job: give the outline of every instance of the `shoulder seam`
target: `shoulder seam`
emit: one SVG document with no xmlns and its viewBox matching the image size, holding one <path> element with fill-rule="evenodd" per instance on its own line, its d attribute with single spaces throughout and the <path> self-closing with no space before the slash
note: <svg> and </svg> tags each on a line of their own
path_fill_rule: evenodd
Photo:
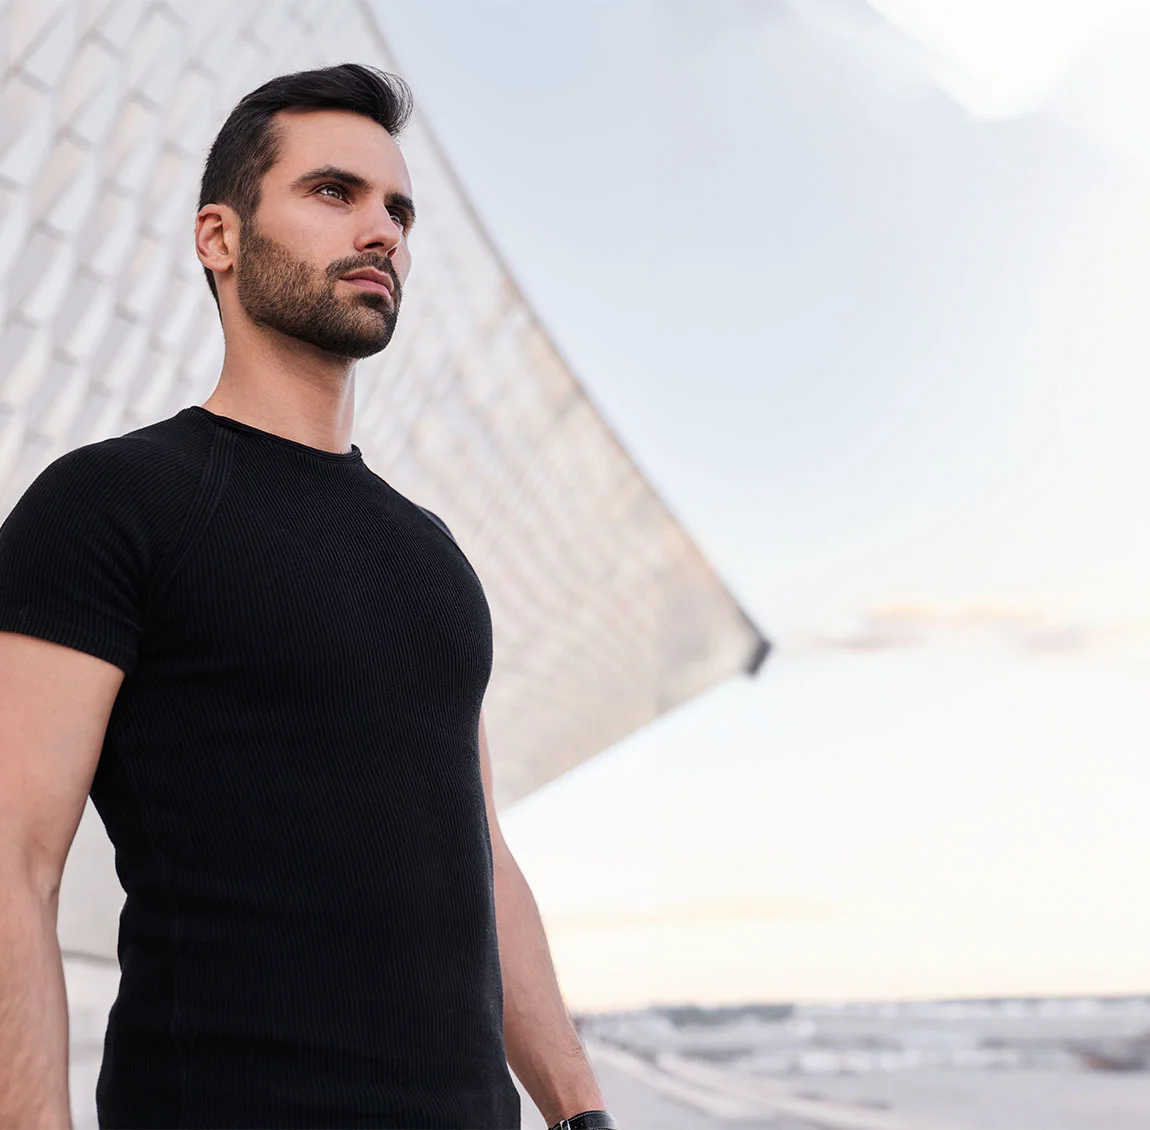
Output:
<svg viewBox="0 0 1150 1130">
<path fill-rule="evenodd" d="M 152 603 L 160 599 L 198 543 L 210 522 L 229 480 L 235 435 L 227 429 L 219 428 L 216 432 L 199 483 L 196 493 L 172 552 L 172 564 L 163 577 L 157 579 L 151 595 Z"/>
</svg>

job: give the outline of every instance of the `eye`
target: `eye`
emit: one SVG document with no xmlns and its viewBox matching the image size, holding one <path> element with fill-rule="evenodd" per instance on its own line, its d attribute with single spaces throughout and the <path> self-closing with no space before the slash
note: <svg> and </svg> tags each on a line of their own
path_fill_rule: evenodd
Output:
<svg viewBox="0 0 1150 1130">
<path fill-rule="evenodd" d="M 409 229 L 409 218 L 407 214 L 403 209 L 396 208 L 389 210 L 389 213 L 395 221 L 398 226 L 405 232 Z"/>
<path fill-rule="evenodd" d="M 346 201 L 348 198 L 346 189 L 341 185 L 337 183 L 329 183 L 319 186 L 316 190 L 316 194 L 323 193 L 325 190 L 332 189 L 339 193 L 340 198 Z"/>
</svg>

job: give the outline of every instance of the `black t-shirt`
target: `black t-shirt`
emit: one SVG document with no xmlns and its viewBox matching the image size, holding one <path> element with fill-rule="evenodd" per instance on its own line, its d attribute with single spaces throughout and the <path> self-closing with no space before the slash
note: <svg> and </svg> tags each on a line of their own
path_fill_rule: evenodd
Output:
<svg viewBox="0 0 1150 1130">
<path fill-rule="evenodd" d="M 0 529 L 0 629 L 40 637 L 102 657 L 127 672 L 111 714 L 91 796 L 115 847 L 117 870 L 127 896 L 119 927 L 120 990 L 109 1021 L 97 1098 L 101 1127 L 304 1126 L 518 1128 L 520 1102 L 505 1061 L 491 854 L 479 760 L 478 718 L 492 663 L 492 626 L 481 583 L 442 522 L 395 491 L 365 465 L 360 451 L 324 452 L 194 407 L 123 436 L 82 447 L 57 459 L 33 482 Z"/>
</svg>

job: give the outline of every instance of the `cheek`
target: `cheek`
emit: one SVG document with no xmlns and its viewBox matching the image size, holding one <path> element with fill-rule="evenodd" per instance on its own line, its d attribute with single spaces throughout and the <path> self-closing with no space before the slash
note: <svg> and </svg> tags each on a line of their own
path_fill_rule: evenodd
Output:
<svg viewBox="0 0 1150 1130">
<path fill-rule="evenodd" d="M 338 257 L 346 245 L 346 239 L 341 237 L 342 233 L 335 231 L 330 217 L 323 216 L 323 209 L 317 206 L 312 209 L 291 210 L 282 216 L 273 233 L 280 243 L 289 249 L 295 258 L 317 265 L 324 264 Z"/>
</svg>

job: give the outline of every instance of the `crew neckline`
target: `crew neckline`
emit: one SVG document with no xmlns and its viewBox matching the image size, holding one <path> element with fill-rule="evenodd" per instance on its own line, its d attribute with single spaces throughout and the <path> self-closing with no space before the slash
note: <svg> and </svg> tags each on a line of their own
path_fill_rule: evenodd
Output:
<svg viewBox="0 0 1150 1130">
<path fill-rule="evenodd" d="M 350 452 L 333 452 L 313 447 L 214 412 L 199 405 L 193 405 L 184 409 L 180 414 L 189 413 L 206 419 L 210 422 L 259 438 L 271 441 L 306 454 L 330 461 L 341 463 L 357 463 L 362 461 L 362 450 L 353 442 Z"/>
</svg>

